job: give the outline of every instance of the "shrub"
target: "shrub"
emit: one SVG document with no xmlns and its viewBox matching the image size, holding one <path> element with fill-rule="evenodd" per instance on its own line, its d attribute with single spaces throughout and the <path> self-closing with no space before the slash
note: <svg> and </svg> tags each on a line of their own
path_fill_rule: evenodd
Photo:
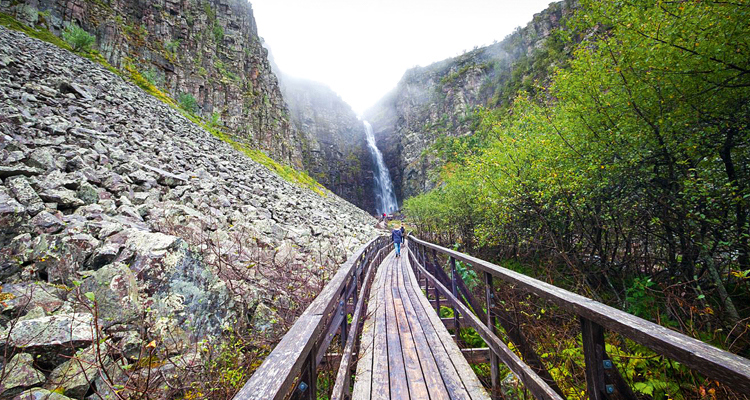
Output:
<svg viewBox="0 0 750 400">
<path fill-rule="evenodd" d="M 181 93 L 178 98 L 178 102 L 181 108 L 189 113 L 194 114 L 198 111 L 198 104 L 194 96 L 188 93 Z"/>
<path fill-rule="evenodd" d="M 75 24 L 70 24 L 65 30 L 62 35 L 64 40 L 70 45 L 75 52 L 86 52 L 90 51 L 90 47 L 95 43 L 95 37 L 84 30 Z"/>
<path fill-rule="evenodd" d="M 214 25 L 213 31 L 216 42 L 222 42 L 224 37 L 224 31 L 217 21 Z"/>
</svg>

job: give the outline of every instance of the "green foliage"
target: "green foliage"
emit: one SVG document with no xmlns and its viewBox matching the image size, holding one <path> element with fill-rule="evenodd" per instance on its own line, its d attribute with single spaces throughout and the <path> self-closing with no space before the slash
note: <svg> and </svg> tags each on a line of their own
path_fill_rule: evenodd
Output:
<svg viewBox="0 0 750 400">
<path fill-rule="evenodd" d="M 160 71 L 153 67 L 142 73 L 143 78 L 146 79 L 149 83 L 155 87 L 162 87 L 164 84 L 164 75 Z"/>
<path fill-rule="evenodd" d="M 656 298 L 654 294 L 655 292 L 653 288 L 655 284 L 650 278 L 635 278 L 631 287 L 627 288 L 627 294 L 626 299 L 628 303 L 628 312 L 647 319 L 654 316 L 654 312 L 656 309 Z"/>
<path fill-rule="evenodd" d="M 699 337 L 700 329 L 737 323 L 729 312 L 711 312 L 707 305 L 725 310 L 729 301 L 740 305 L 749 286 L 739 271 L 749 270 L 750 150 L 750 38 L 750 9 L 738 3 L 690 1 L 672 2 L 607 2 L 584 0 L 570 25 L 589 39 L 577 46 L 570 62 L 553 61 L 566 52 L 565 36 L 541 58 L 527 57 L 528 65 L 515 66 L 518 75 L 503 82 L 515 82 L 503 93 L 514 93 L 510 107 L 480 111 L 475 137 L 459 140 L 445 140 L 441 148 L 449 162 L 440 172 L 441 184 L 430 192 L 405 200 L 405 211 L 418 230 L 435 232 L 469 250 L 480 247 L 504 258 L 518 258 L 559 268 L 550 275 L 576 278 L 571 286 L 588 294 L 596 290 L 616 306 Z M 637 391 L 657 397 L 676 397 L 687 389 L 673 385 L 691 379 L 672 363 L 655 356 L 655 360 L 632 366 Z M 714 288 L 724 286 L 735 289 L 724 299 Z M 548 70 L 549 83 L 528 71 Z M 707 336 L 715 345 L 726 346 L 719 338 Z M 704 271 L 715 266 L 717 279 Z M 669 313 L 661 311 L 670 298 Z M 740 310 L 740 319 L 747 317 L 747 309 Z"/>
<path fill-rule="evenodd" d="M 221 25 L 220 25 L 217 20 L 214 24 L 213 28 L 213 32 L 214 38 L 216 42 L 220 43 L 223 41 L 224 35 L 224 31 Z"/>
<path fill-rule="evenodd" d="M 63 31 L 62 35 L 63 39 L 70 45 L 73 51 L 78 52 L 86 52 L 90 51 L 91 47 L 96 41 L 95 37 L 75 24 L 71 24 Z"/>
<path fill-rule="evenodd" d="M 193 95 L 189 93 L 181 93 L 178 97 L 178 103 L 181 108 L 191 114 L 196 114 L 199 108 L 197 101 Z"/>
</svg>

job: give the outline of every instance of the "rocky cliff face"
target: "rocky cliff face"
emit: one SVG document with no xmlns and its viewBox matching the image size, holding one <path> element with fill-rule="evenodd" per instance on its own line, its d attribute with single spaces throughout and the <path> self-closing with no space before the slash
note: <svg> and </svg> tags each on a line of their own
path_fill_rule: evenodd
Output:
<svg viewBox="0 0 750 400">
<path fill-rule="evenodd" d="M 147 78 L 176 99 L 187 94 L 195 98 L 199 106 L 198 113 L 207 119 L 214 115 L 218 116 L 236 137 L 265 152 L 278 161 L 301 168 L 302 156 L 299 133 L 291 126 L 278 84 L 267 60 L 267 52 L 260 43 L 251 6 L 246 0 L 115 0 L 96 1 L 76 0 L 0 0 L 0 11 L 10 14 L 27 25 L 45 28 L 59 35 L 68 23 L 75 23 L 96 35 L 98 48 L 106 59 L 116 68 L 133 71 Z"/>
<path fill-rule="evenodd" d="M 283 95 L 289 106 L 292 120 L 304 139 L 302 150 L 304 168 L 319 182 L 338 195 L 369 212 L 375 213 L 375 205 L 373 191 L 373 165 L 367 146 L 363 123 L 357 117 L 349 105 L 327 86 L 311 81 L 280 75 Z"/>
<path fill-rule="evenodd" d="M 531 88 L 535 79 L 540 78 L 555 65 L 549 63 L 556 58 L 556 52 L 564 52 L 564 44 L 554 36 L 554 32 L 576 4 L 574 0 L 551 4 L 548 9 L 536 15 L 527 26 L 516 31 L 501 42 L 465 53 L 461 56 L 445 60 L 426 67 L 417 67 L 406 72 L 396 89 L 365 113 L 365 118 L 372 123 L 376 138 L 392 177 L 399 201 L 431 189 L 436 183 L 433 174 L 437 173 L 442 161 L 428 150 L 440 136 L 464 136 L 473 134 L 474 112 L 478 106 L 498 107 L 508 103 L 516 94 L 519 88 Z"/>
<path fill-rule="evenodd" d="M 31 386 L 29 395 L 41 397 L 55 390 L 57 398 L 115 399 L 113 388 L 121 388 L 119 395 L 129 399 L 137 388 L 149 387 L 151 398 L 174 398 L 185 385 L 189 371 L 200 371 L 205 353 L 195 342 L 212 339 L 240 323 L 261 339 L 276 326 L 290 323 L 348 254 L 375 235 L 374 218 L 333 194 L 322 195 L 291 184 L 186 119 L 183 115 L 102 67 L 49 44 L 0 27 L 0 283 L 0 363 L 9 367 L 0 376 L 0 397 L 9 397 Z"/>
</svg>

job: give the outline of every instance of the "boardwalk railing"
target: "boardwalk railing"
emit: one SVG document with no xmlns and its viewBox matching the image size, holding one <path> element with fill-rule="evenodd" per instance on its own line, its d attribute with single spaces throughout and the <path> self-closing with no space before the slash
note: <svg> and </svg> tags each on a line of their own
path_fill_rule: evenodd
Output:
<svg viewBox="0 0 750 400">
<path fill-rule="evenodd" d="M 263 400 L 292 398 L 313 400 L 317 398 L 317 367 L 320 363 L 334 337 L 338 332 L 343 350 L 333 398 L 341 398 L 344 393 L 348 393 L 351 374 L 353 352 L 365 312 L 365 299 L 374 275 L 373 270 L 381 263 L 392 247 L 389 239 L 385 236 L 374 239 L 360 248 L 345 262 L 327 285 L 308 307 L 240 391 L 234 396 L 234 400 Z M 352 307 L 354 308 L 350 327 L 347 316 Z"/>
<path fill-rule="evenodd" d="M 604 329 L 618 333 L 717 381 L 724 383 L 739 393 L 750 393 L 750 360 L 741 357 L 609 306 L 474 257 L 408 236 L 409 256 L 420 283 L 424 280 L 425 291 L 433 287 L 436 306 L 439 311 L 441 294 L 454 310 L 453 328 L 462 323 L 476 330 L 489 346 L 493 399 L 498 397 L 498 362 L 502 361 L 537 399 L 559 399 L 563 398 L 557 385 L 512 318 L 500 307 L 495 307 L 493 278 L 515 285 L 519 289 L 538 296 L 579 317 L 581 324 L 588 396 L 592 400 L 617 398 L 636 399 L 628 384 L 620 375 L 605 350 Z M 474 299 L 456 270 L 456 260 L 465 263 L 484 273 L 485 291 L 484 305 Z M 523 361 L 497 337 L 498 322 L 523 357 Z M 444 271 L 438 259 L 438 253 L 448 257 L 451 277 Z"/>
</svg>

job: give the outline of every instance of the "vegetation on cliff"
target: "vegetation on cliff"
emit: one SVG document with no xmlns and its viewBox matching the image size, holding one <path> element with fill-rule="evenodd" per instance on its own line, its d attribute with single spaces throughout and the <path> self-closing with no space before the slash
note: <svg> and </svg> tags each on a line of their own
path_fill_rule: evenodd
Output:
<svg viewBox="0 0 750 400">
<path fill-rule="evenodd" d="M 570 24 L 572 31 L 591 34 L 577 46 L 570 64 L 555 68 L 549 84 L 538 84 L 530 91 L 520 91 L 510 107 L 484 110 L 476 135 L 452 141 L 442 148 L 451 161 L 441 170 L 442 186 L 406 201 L 405 209 L 420 230 L 438 233 L 444 242 L 459 242 L 465 249 L 501 260 L 518 269 L 521 263 L 538 267 L 534 274 L 745 356 L 749 355 L 750 229 L 748 220 L 750 164 L 750 74 L 750 32 L 748 7 L 742 3 L 674 2 L 602 2 L 583 0 Z M 637 392 L 659 398 L 737 398 L 738 394 L 616 337 L 610 337 L 608 352 L 622 355 L 620 366 Z M 580 391 L 582 380 L 574 376 L 578 369 L 559 366 L 579 364 L 574 325 L 542 331 L 526 324 L 539 340 L 561 350 L 556 354 L 546 354 L 552 370 L 560 373 L 572 399 Z M 522 300 L 527 319 L 553 320 Z"/>
</svg>

